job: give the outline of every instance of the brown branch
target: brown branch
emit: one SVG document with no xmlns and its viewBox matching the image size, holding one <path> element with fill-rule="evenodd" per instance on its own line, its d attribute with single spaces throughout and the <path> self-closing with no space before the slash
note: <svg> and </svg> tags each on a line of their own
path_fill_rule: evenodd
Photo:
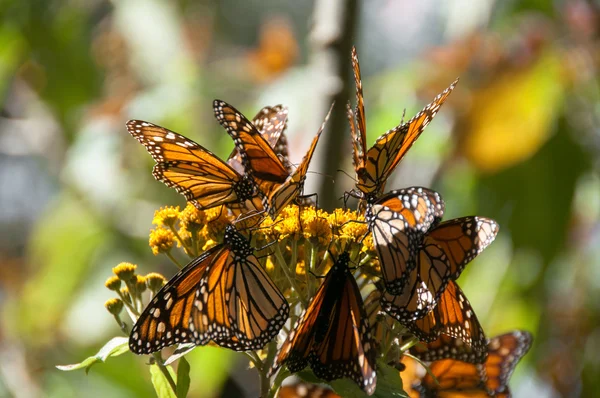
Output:
<svg viewBox="0 0 600 398">
<path fill-rule="evenodd" d="M 314 24 L 311 34 L 311 39 L 313 46 L 312 57 L 314 69 L 322 74 L 323 83 L 322 87 L 323 115 L 331 102 L 335 102 L 335 107 L 319 145 L 323 147 L 320 158 L 315 164 L 315 169 L 323 172 L 318 190 L 319 194 L 319 206 L 328 211 L 339 206 L 338 198 L 342 196 L 344 191 L 351 188 L 352 184 L 348 178 L 337 172 L 338 169 L 345 168 L 351 155 L 350 150 L 348 128 L 346 114 L 346 105 L 354 88 L 351 82 L 351 63 L 350 58 L 351 48 L 355 41 L 355 34 L 358 17 L 358 0 L 316 0 L 313 18 Z M 332 176 L 335 180 L 335 187 L 332 181 L 328 176 Z"/>
</svg>

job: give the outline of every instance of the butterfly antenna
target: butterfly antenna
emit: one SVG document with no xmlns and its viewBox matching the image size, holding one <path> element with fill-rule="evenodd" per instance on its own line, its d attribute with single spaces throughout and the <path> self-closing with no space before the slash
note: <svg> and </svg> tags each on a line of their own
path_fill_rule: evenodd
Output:
<svg viewBox="0 0 600 398">
<path fill-rule="evenodd" d="M 340 169 L 337 169 L 337 172 L 341 172 L 342 173 L 352 180 L 353 181 L 355 182 L 353 183 L 357 183 L 357 180 L 349 174 L 344 170 Z"/>
<path fill-rule="evenodd" d="M 406 112 L 406 108 L 404 108 L 401 120 L 400 125 L 404 124 L 404 120 Z"/>
</svg>

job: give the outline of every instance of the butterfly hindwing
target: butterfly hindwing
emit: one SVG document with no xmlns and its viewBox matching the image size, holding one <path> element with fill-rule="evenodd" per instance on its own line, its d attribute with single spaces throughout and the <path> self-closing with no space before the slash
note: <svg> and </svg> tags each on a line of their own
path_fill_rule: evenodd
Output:
<svg viewBox="0 0 600 398">
<path fill-rule="evenodd" d="M 283 344 L 270 373 L 274 372 L 285 363 L 291 372 L 296 372 L 309 365 L 317 377 L 327 381 L 345 377 L 351 378 L 369 395 L 373 393 L 376 381 L 375 366 L 375 352 L 370 333 L 368 321 L 361 295 L 355 280 L 348 267 L 349 257 L 348 253 L 343 253 L 339 257 L 305 311 L 298 320 L 294 329 Z"/>
<path fill-rule="evenodd" d="M 375 244 L 386 289 L 390 292 L 400 294 L 409 282 L 410 272 L 416 268 L 419 245 L 423 235 L 429 228 L 440 220 L 444 211 L 444 203 L 437 192 L 421 187 L 412 187 L 404 189 L 393 191 L 385 195 L 374 203 L 367 206 L 366 219 Z"/>
<path fill-rule="evenodd" d="M 153 352 L 172 344 L 189 342 L 199 345 L 205 345 L 211 340 L 220 345 L 238 351 L 256 350 L 260 349 L 275 337 L 287 319 L 289 311 L 288 303 L 258 262 L 247 239 L 235 230 L 234 226 L 227 226 L 225 232 L 223 244 L 210 249 L 191 262 L 162 288 L 156 295 L 133 328 L 130 340 L 130 346 L 134 352 L 140 354 Z"/>
</svg>

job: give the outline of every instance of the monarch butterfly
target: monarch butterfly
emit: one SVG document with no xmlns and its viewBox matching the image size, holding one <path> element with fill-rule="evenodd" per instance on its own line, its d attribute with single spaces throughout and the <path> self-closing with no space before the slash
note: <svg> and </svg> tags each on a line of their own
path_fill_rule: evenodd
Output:
<svg viewBox="0 0 600 398">
<path fill-rule="evenodd" d="M 330 110 L 312 142 L 309 150 L 296 170 L 290 174 L 271 147 L 252 124 L 238 111 L 232 106 L 223 101 L 215 100 L 213 104 L 214 112 L 217 119 L 233 138 L 240 153 L 245 168 L 246 174 L 251 176 L 256 181 L 260 191 L 264 195 L 263 206 L 274 220 L 281 210 L 301 194 L 309 164 L 324 126 L 331 112 Z"/>
<path fill-rule="evenodd" d="M 339 256 L 307 308 L 280 349 L 270 373 L 275 373 L 284 363 L 293 374 L 310 365 L 316 376 L 327 381 L 350 376 L 369 396 L 374 392 L 376 384 L 375 359 L 376 355 L 370 333 L 368 320 L 358 286 L 348 266 L 350 259 L 348 252 L 344 252 Z"/>
<path fill-rule="evenodd" d="M 530 348 L 533 338 L 529 332 L 516 330 L 512 332 L 497 336 L 489 340 L 487 345 L 488 355 L 484 364 L 480 365 L 471 364 L 454 359 L 446 359 L 433 362 L 429 367 L 429 371 L 412 383 L 413 392 L 410 397 L 453 397 L 457 398 L 464 397 L 510 397 L 511 395 L 508 383 L 511 375 L 521 358 L 527 353 Z"/>
<path fill-rule="evenodd" d="M 280 104 L 272 107 L 267 106 L 260 110 L 258 114 L 253 118 L 252 123 L 262 136 L 273 149 L 275 153 L 289 171 L 291 167 L 289 160 L 287 138 L 284 133 L 287 127 L 288 115 L 288 109 Z M 245 170 L 242 161 L 242 157 L 238 149 L 234 148 L 228 159 L 228 163 L 241 175 L 245 174 Z"/>
<path fill-rule="evenodd" d="M 494 240 L 498 230 L 498 224 L 493 220 L 481 217 L 471 216 L 451 220 L 443 222 L 431 229 L 422 237 L 418 248 L 417 261 L 417 267 L 409 273 L 408 283 L 400 294 L 394 298 L 392 309 L 395 313 L 396 318 L 402 323 L 421 318 L 433 309 L 449 282 L 458 278 L 465 266 L 487 247 Z"/>
<path fill-rule="evenodd" d="M 422 236 L 431 226 L 440 222 L 444 212 L 444 202 L 437 192 L 421 187 L 411 187 L 404 189 L 391 191 L 367 207 L 365 218 L 374 241 L 386 289 L 392 293 L 401 293 L 408 280 L 411 271 L 416 267 L 419 244 Z"/>
<path fill-rule="evenodd" d="M 387 179 L 408 150 L 437 113 L 458 82 L 458 78 L 445 90 L 437 96 L 415 116 L 407 122 L 400 125 L 388 131 L 378 138 L 373 146 L 367 150 L 366 137 L 366 123 L 361 76 L 356 48 L 352 47 L 352 63 L 356 87 L 356 107 L 353 112 L 349 104 L 347 110 L 347 115 L 350 125 L 353 147 L 353 159 L 357 180 L 356 186 L 364 199 L 375 198 L 383 193 Z"/>
<path fill-rule="evenodd" d="M 223 243 L 208 250 L 191 262 L 171 279 L 154 297 L 138 319 L 130 334 L 129 347 L 135 354 L 147 354 L 177 343 L 193 343 L 197 345 L 205 345 L 211 340 L 220 345 L 238 351 L 255 350 L 261 348 L 275 337 L 287 319 L 289 312 L 288 303 L 260 265 L 247 239 L 230 224 L 225 231 Z"/>
<path fill-rule="evenodd" d="M 468 300 L 462 291 L 454 281 L 449 282 L 436 307 L 423 318 L 412 321 L 399 321 L 422 341 L 429 342 L 425 348 L 418 346 L 413 350 L 424 360 L 434 360 L 443 357 L 447 347 L 443 345 L 447 340 L 446 336 L 462 340 L 453 342 L 456 346 L 463 345 L 467 347 L 463 350 L 469 357 L 460 359 L 479 363 L 485 361 L 486 349 L 486 339 L 485 334 Z M 394 296 L 384 293 L 382 297 L 382 309 L 398 320 L 397 305 L 393 300 L 399 296 Z"/>
<path fill-rule="evenodd" d="M 195 142 L 167 129 L 148 122 L 137 120 L 131 120 L 127 122 L 128 132 L 144 145 L 157 164 L 153 167 L 153 174 L 155 178 L 185 196 L 187 200 L 199 209 L 203 210 L 222 205 L 238 205 L 254 207 L 261 206 L 260 202 L 246 203 L 247 200 L 252 200 L 255 194 L 254 184 L 251 178 L 245 175 L 239 161 L 239 156 L 234 150 L 228 164 L 224 162 L 212 153 Z M 268 142 L 272 145 L 277 145 L 280 136 L 286 125 L 287 115 L 287 109 L 279 106 L 273 107 L 266 107 L 261 110 L 253 122 L 258 125 Z"/>
</svg>

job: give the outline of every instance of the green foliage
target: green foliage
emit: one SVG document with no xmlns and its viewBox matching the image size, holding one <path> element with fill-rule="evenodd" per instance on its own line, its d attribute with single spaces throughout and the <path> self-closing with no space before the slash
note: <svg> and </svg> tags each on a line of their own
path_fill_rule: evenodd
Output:
<svg viewBox="0 0 600 398">
<path fill-rule="evenodd" d="M 56 366 L 59 370 L 70 371 L 84 368 L 86 373 L 87 374 L 92 366 L 97 363 L 106 361 L 110 357 L 115 357 L 129 351 L 128 344 L 128 338 L 124 337 L 114 337 L 102 347 L 96 355 L 87 358 L 80 363 L 68 365 L 60 365 Z"/>
</svg>

